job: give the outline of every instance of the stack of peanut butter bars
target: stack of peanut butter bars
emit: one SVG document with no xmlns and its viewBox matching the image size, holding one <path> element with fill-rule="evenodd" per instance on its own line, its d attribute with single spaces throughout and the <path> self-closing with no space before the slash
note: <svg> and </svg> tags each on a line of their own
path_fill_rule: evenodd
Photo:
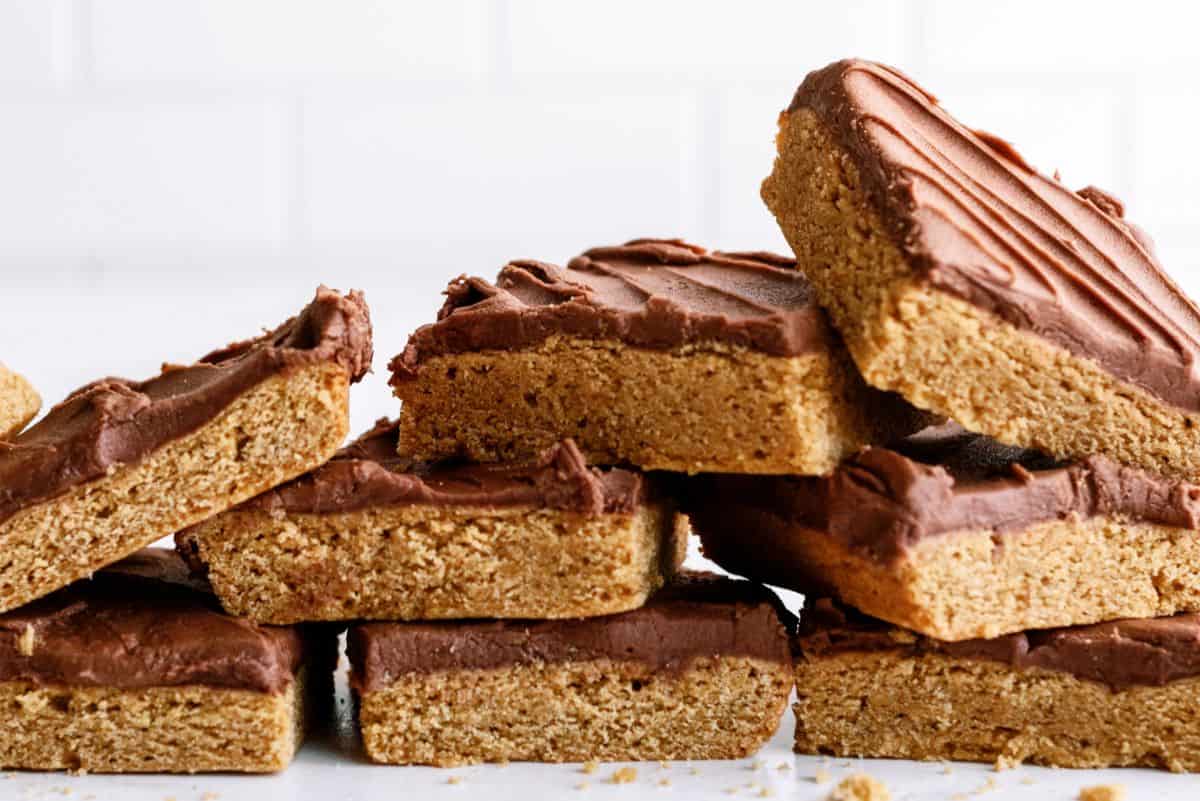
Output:
<svg viewBox="0 0 1200 801">
<path fill-rule="evenodd" d="M 734 759 L 754 753 L 776 732 L 794 690 L 796 752 L 843 756 L 1200 770 L 1200 441 L 1200 311 L 1169 278 L 1117 199 L 1092 187 L 1075 192 L 1033 170 L 1004 140 L 964 127 L 900 71 L 851 59 L 809 74 L 778 121 L 778 157 L 761 193 L 795 255 L 713 251 L 670 238 L 589 249 L 562 264 L 514 260 L 494 278 L 453 279 L 435 321 L 416 330 L 388 367 L 401 411 L 347 443 L 349 389 L 372 365 L 372 328 L 363 295 L 320 288 L 311 305 L 276 329 L 141 382 L 106 378 L 80 389 L 27 429 L 40 401 L 24 378 L 0 369 L 0 704 L 13 711 L 0 740 L 0 767 L 94 771 L 276 771 L 287 765 L 309 727 L 327 717 L 339 633 L 344 633 L 363 752 L 386 764 Z M 726 577 L 683 567 L 691 535 Z M 767 584 L 804 593 L 803 609 L 787 610 Z M 173 536 L 175 551 L 145 547 Z"/>
</svg>

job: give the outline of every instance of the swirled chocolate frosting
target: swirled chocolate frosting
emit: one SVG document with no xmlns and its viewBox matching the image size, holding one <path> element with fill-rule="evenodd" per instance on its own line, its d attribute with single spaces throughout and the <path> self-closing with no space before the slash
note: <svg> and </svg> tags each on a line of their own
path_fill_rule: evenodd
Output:
<svg viewBox="0 0 1200 801">
<path fill-rule="evenodd" d="M 1118 690 L 1135 686 L 1161 686 L 1176 680 L 1200 676 L 1200 614 L 1182 614 L 1164 618 L 1123 620 L 1089 625 L 1017 633 L 994 638 L 949 643 L 922 636 L 869 617 L 829 599 L 815 599 L 801 612 L 799 629 L 794 641 L 795 659 L 818 659 L 846 652 L 898 651 L 918 660 L 925 653 L 1006 663 L 1016 670 L 1041 669 L 1070 674 L 1078 678 L 1102 683 Z"/>
<path fill-rule="evenodd" d="M 571 620 L 525 621 L 473 621 L 426 623 L 370 623 L 353 626 L 347 635 L 352 685 L 361 692 L 382 689 L 404 674 L 487 669 L 526 664 L 576 662 L 600 660 L 635 661 L 658 670 L 685 670 L 693 659 L 718 656 L 744 656 L 789 665 L 788 629 L 795 619 L 781 607 L 775 595 L 759 585 L 706 573 L 684 571 L 639 609 L 614 615 Z"/>
<path fill-rule="evenodd" d="M 0 682 L 27 682 L 40 686 L 143 688 L 165 686 L 195 685 L 281 693 L 292 681 L 307 652 L 306 641 L 296 628 L 261 626 L 223 613 L 205 582 L 190 575 L 182 559 L 171 550 L 150 548 L 24 607 L 0 615 Z"/>
<path fill-rule="evenodd" d="M 451 283 L 437 322 L 416 330 L 403 353 L 392 359 L 393 383 L 413 377 L 421 362 L 439 354 L 529 347 L 555 335 L 595 339 L 614 339 L 639 348 L 670 349 L 694 343 L 718 342 L 782 356 L 797 355 L 827 346 L 831 335 L 825 316 L 815 304 L 810 286 L 791 259 L 767 253 L 716 253 L 677 240 L 634 240 L 622 246 L 597 248 L 571 260 L 565 268 L 534 261 L 516 261 L 502 268 L 495 285 L 480 278 L 460 277 Z"/>
<path fill-rule="evenodd" d="M 958 532 L 990 531 L 1000 536 L 1043 522 L 1075 517 L 1084 519 L 1101 516 L 1200 531 L 1200 485 L 1160 477 L 1098 456 L 1060 466 L 1038 452 L 1005 446 L 950 424 L 903 440 L 891 448 L 868 448 L 843 463 L 829 477 L 787 477 L 699 476 L 691 480 L 687 510 L 708 556 L 730 571 L 770 583 L 800 589 L 820 586 L 819 577 L 810 576 L 796 540 L 800 532 L 817 532 L 882 563 L 899 559 L 917 542 Z"/>
<path fill-rule="evenodd" d="M 535 506 L 589 514 L 632 513 L 646 499 L 648 478 L 631 470 L 591 468 L 573 441 L 567 440 L 548 449 L 538 460 L 525 464 L 423 463 L 397 455 L 398 422 L 385 419 L 316 470 L 246 502 L 240 508 L 277 512 L 319 514 L 348 512 L 371 507 L 414 504 L 477 507 Z"/>
<path fill-rule="evenodd" d="M 1147 237 L 1124 219 L 1122 203 L 1092 186 L 1077 192 L 1031 168 L 1006 141 L 965 127 L 947 113 L 930 94 L 896 69 L 865 61 L 847 59 L 807 75 L 788 110 L 806 109 L 816 114 L 857 166 L 864 190 L 895 243 L 907 257 L 917 279 L 994 314 L 1018 328 L 1042 337 L 1079 357 L 1093 359 L 1114 376 L 1141 387 L 1164 402 L 1186 411 L 1200 411 L 1200 376 L 1196 364 L 1200 346 L 1200 310 L 1161 269 Z"/>
<path fill-rule="evenodd" d="M 167 443 L 191 433 L 209 423 L 241 395 L 268 378 L 325 361 L 343 366 L 352 381 L 357 381 L 369 370 L 372 357 L 372 327 L 363 294 L 354 291 L 345 296 L 321 286 L 314 300 L 300 314 L 258 338 L 229 345 L 188 366 L 165 365 L 160 376 L 141 382 L 106 377 L 80 389 L 50 411 L 42 420 L 9 442 L 0 442 L 0 523 L 23 508 L 52 498 L 79 485 L 104 477 L 112 468 L 136 462 Z"/>
</svg>

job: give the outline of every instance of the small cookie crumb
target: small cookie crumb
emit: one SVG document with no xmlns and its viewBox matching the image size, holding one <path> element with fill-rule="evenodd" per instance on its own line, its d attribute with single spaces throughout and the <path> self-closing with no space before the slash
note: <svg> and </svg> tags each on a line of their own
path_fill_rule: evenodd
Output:
<svg viewBox="0 0 1200 801">
<path fill-rule="evenodd" d="M 581 772 L 588 774 L 593 774 L 599 769 L 599 763 L 595 761 L 587 761 L 582 765 Z"/>
<path fill-rule="evenodd" d="M 865 774 L 856 774 L 843 779 L 828 797 L 828 801 L 890 801 L 890 793 L 883 783 Z"/>
<path fill-rule="evenodd" d="M 971 792 L 975 795 L 981 795 L 996 789 L 997 783 L 994 777 L 989 777 L 985 783 L 978 788 Z"/>
<path fill-rule="evenodd" d="M 724 789 L 724 793 L 728 795 L 734 795 L 738 792 L 736 787 L 729 787 Z"/>
<path fill-rule="evenodd" d="M 660 769 L 670 769 L 670 763 L 664 760 L 659 760 L 658 765 Z"/>
<path fill-rule="evenodd" d="M 761 759 L 755 759 L 752 763 L 750 767 L 753 770 L 759 770 L 765 767 L 765 762 Z"/>
<path fill-rule="evenodd" d="M 663 787 L 667 787 L 671 785 L 670 779 L 665 777 L 658 780 L 658 786 Z"/>
<path fill-rule="evenodd" d="M 456 785 L 462 783 L 462 777 L 458 776 L 450 776 L 447 780 L 447 784 Z"/>
<path fill-rule="evenodd" d="M 1123 801 L 1127 792 L 1123 785 L 1097 785 L 1080 789 L 1078 796 L 1079 801 Z"/>
<path fill-rule="evenodd" d="M 1024 776 L 1020 781 L 1021 784 L 1026 785 L 1031 785 L 1035 784 L 1035 779 L 1030 776 Z"/>
<path fill-rule="evenodd" d="M 616 770 L 610 778 L 611 783 L 616 784 L 627 784 L 636 781 L 638 774 L 637 770 L 632 767 L 624 767 Z"/>
<path fill-rule="evenodd" d="M 773 796 L 774 794 L 772 789 L 768 787 L 763 787 L 757 795 L 764 798 Z"/>
<path fill-rule="evenodd" d="M 587 782 L 582 782 L 575 785 L 575 789 L 580 791 L 588 789 L 589 785 Z"/>
<path fill-rule="evenodd" d="M 945 763 L 939 772 L 944 775 L 951 775 L 953 772 L 952 766 L 948 763 Z"/>
<path fill-rule="evenodd" d="M 220 797 L 218 793 L 211 791 L 209 791 L 204 793 L 201 797 L 200 801 L 216 801 Z"/>
<path fill-rule="evenodd" d="M 818 768 L 815 772 L 813 777 L 813 781 L 818 784 L 823 784 L 829 782 L 832 778 L 830 773 L 826 770 L 822 768 Z"/>
<path fill-rule="evenodd" d="M 694 766 L 689 769 L 689 775 L 700 775 L 700 769 Z"/>
<path fill-rule="evenodd" d="M 786 762 L 781 762 L 775 767 L 779 771 L 787 771 L 791 770 L 791 765 Z"/>
</svg>

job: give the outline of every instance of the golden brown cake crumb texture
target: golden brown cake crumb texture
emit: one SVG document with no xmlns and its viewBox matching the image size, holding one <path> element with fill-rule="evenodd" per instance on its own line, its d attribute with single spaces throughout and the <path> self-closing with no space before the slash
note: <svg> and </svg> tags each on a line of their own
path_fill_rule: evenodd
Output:
<svg viewBox="0 0 1200 801">
<path fill-rule="evenodd" d="M 1122 785 L 1098 785 L 1087 787 L 1081 789 L 1078 796 L 1079 801 L 1123 801 L 1126 795 L 1125 787 Z"/>
<path fill-rule="evenodd" d="M 16 769 L 111 773 L 274 772 L 286 768 L 299 746 L 306 726 L 304 672 L 282 694 L 194 686 L 124 689 L 100 687 L 44 687 L 22 682 L 0 682 L 0 708 L 5 709 L 5 734 L 0 739 L 0 767 Z"/>
<path fill-rule="evenodd" d="M 867 381 L 878 388 L 898 392 L 916 406 L 951 417 L 969 430 L 985 433 L 1005 443 L 1036 448 L 1063 458 L 1081 458 L 1098 453 L 1161 473 L 1192 478 L 1200 477 L 1200 417 L 1159 401 L 1140 388 L 1112 376 L 1091 359 L 1080 358 L 947 293 L 919 285 L 867 199 L 855 164 L 811 111 L 801 109 L 781 117 L 775 170 L 762 186 L 764 198 Z"/>
<path fill-rule="evenodd" d="M 828 797 L 829 801 L 890 801 L 890 793 L 883 783 L 865 774 L 856 774 L 843 779 L 834 789 Z"/>
<path fill-rule="evenodd" d="M 268 379 L 234 401 L 222 414 L 195 432 L 170 443 L 136 463 L 116 470 L 104 478 L 85 483 L 51 500 L 28 507 L 0 524 L 0 541 L 4 542 L 5 558 L 0 569 L 0 611 L 9 610 L 66 585 L 149 544 L 324 463 L 336 450 L 348 432 L 348 378 L 342 366 L 320 364 Z"/>
<path fill-rule="evenodd" d="M 434 357 L 421 365 L 418 378 L 397 388 L 402 403 L 400 452 L 427 459 L 457 455 L 487 462 L 527 459 L 565 437 L 573 437 L 594 464 L 632 463 L 643 468 L 691 472 L 716 472 L 824 474 L 862 445 L 919 427 L 912 409 L 892 398 L 868 389 L 843 351 L 781 358 L 718 343 L 664 351 L 635 348 L 613 341 L 554 337 L 535 347 L 514 351 L 485 351 Z"/>
<path fill-rule="evenodd" d="M 8 439 L 15 436 L 35 417 L 41 406 L 41 398 L 25 378 L 0 364 L 0 440 Z"/>
<path fill-rule="evenodd" d="M 1030 629 L 1081 625 L 1113 619 L 1155 617 L 1200 610 L 1200 539 L 1190 530 L 1100 517 L 1086 520 L 1069 519 L 1037 524 L 1021 532 L 1002 535 L 999 547 L 992 531 L 956 532 L 918 542 L 900 561 L 890 565 L 861 554 L 819 531 L 797 530 L 796 542 L 815 571 L 836 588 L 840 599 L 868 614 L 938 639 L 951 641 L 994 637 Z"/>
<path fill-rule="evenodd" d="M 795 749 L 799 753 L 855 757 L 1019 763 L 1075 768 L 1146 767 L 1183 771 L 1200 770 L 1200 728 L 1194 712 L 1200 679 L 1182 679 L 1163 686 L 1138 686 L 1115 692 L 1107 685 L 1044 669 L 1017 671 L 1004 663 L 927 654 L 915 658 L 899 651 L 847 652 L 827 657 L 796 660 L 797 687 Z"/>
<path fill-rule="evenodd" d="M 382 763 L 448 765 L 515 760 L 551 762 L 737 759 L 753 753 L 773 735 L 790 693 L 791 678 L 788 666 L 742 657 L 698 658 L 679 673 L 657 672 L 640 663 L 600 660 L 578 663 L 543 663 L 486 670 L 470 670 L 401 676 L 387 689 L 366 693 L 360 700 L 359 717 L 365 750 L 371 759 Z"/>
<path fill-rule="evenodd" d="M 261 510 L 232 510 L 188 532 L 208 570 L 209 579 L 227 611 L 265 623 L 355 619 L 566 618 L 616 613 L 638 607 L 676 571 L 686 552 L 687 520 L 662 503 L 651 503 L 630 514 L 588 515 L 551 509 L 396 506 L 325 515 L 303 514 L 274 516 Z"/>
</svg>

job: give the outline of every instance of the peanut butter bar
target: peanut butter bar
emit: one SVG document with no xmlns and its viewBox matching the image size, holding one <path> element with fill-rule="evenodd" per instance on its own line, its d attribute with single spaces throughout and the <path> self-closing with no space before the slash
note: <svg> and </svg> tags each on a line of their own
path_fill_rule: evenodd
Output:
<svg viewBox="0 0 1200 801">
<path fill-rule="evenodd" d="M 12 609 L 64 586 L 151 543 L 269 489 L 328 460 L 343 442 L 348 430 L 348 388 L 370 368 L 371 330 L 366 304 L 358 292 L 344 297 L 322 286 L 313 302 L 296 317 L 257 339 L 232 345 L 188 366 L 165 366 L 160 376 L 140 382 L 108 378 L 82 388 L 13 440 L 0 443 L 0 550 L 0 611 Z"/>
<path fill-rule="evenodd" d="M 351 627 L 348 638 L 352 685 L 359 701 L 359 722 L 369 758 L 383 763 L 448 765 L 515 760 L 552 762 L 702 759 L 734 759 L 753 753 L 774 734 L 792 687 L 788 639 L 775 596 L 760 586 L 706 574 L 684 573 L 639 609 L 616 615 L 575 620 L 419 623 L 368 623 Z"/>
<path fill-rule="evenodd" d="M 1124 219 L 1121 202 L 1092 186 L 1076 192 L 1032 169 L 1005 141 L 964 127 L 906 75 L 880 64 L 849 59 L 809 74 L 780 118 L 777 161 L 761 192 L 867 382 L 1003 442 L 1077 460 L 1101 453 L 1121 463 L 1187 479 L 1200 476 L 1200 310 L 1161 269 L 1148 238 Z"/>
<path fill-rule="evenodd" d="M 167 549 L 145 549 L 89 578 L 0 617 L 0 702 L 6 710 L 4 727 L 0 727 L 0 766 L 8 768 L 119 773 L 272 772 L 286 768 L 303 737 L 309 710 L 328 705 L 336 643 L 333 632 L 262 627 L 222 614 L 203 582 L 192 577 L 183 561 Z"/>
<path fill-rule="evenodd" d="M 640 240 L 618 247 L 592 249 L 563 268 L 538 262 L 514 262 L 504 268 L 495 284 L 473 277 L 453 281 L 437 322 L 415 331 L 405 351 L 391 362 L 395 392 L 402 400 L 400 442 L 401 452 L 426 460 L 458 455 L 476 461 L 509 461 L 531 457 L 563 438 L 573 438 L 592 463 L 629 464 L 650 470 L 823 474 L 863 444 L 913 431 L 915 411 L 895 398 L 866 388 L 792 260 L 763 253 L 713 253 L 678 241 Z"/>
<path fill-rule="evenodd" d="M 1102 456 L 1061 465 L 1043 454 L 1004 446 L 948 425 L 911 437 L 890 449 L 870 448 L 849 460 L 828 478 L 707 476 L 694 479 L 687 510 L 707 556 L 731 572 L 803 592 L 831 594 L 871 615 L 945 641 L 989 637 L 1030 629 L 1077 625 L 1121 618 L 1157 617 L 1200 608 L 1200 486 L 1118 464 Z"/>
<path fill-rule="evenodd" d="M 553 446 L 538 459 L 522 464 L 415 463 L 396 455 L 397 423 L 385 419 L 322 467 L 177 535 L 179 549 L 207 573 L 227 611 L 263 622 L 288 623 L 305 620 L 491 618 L 561 618 L 609 614 L 636 608 L 674 572 L 685 553 L 687 528 L 664 491 L 662 478 L 623 469 L 591 469 L 571 440 Z"/>
<path fill-rule="evenodd" d="M 35 417 L 41 406 L 41 398 L 25 378 L 0 364 L 0 440 L 6 440 L 15 436 Z"/>
<path fill-rule="evenodd" d="M 1200 771 L 1200 725 L 1195 714 L 1195 699 L 1200 686 L 1200 615 L 1187 614 L 1155 619 L 1137 619 L 951 643 L 930 639 L 867 617 L 822 598 L 804 609 L 794 651 L 797 690 L 795 750 L 800 753 L 853 757 L 978 761 L 1010 766 L 1025 761 L 1057 767 L 1088 768 L 1136 766 L 1182 771 Z"/>
</svg>

